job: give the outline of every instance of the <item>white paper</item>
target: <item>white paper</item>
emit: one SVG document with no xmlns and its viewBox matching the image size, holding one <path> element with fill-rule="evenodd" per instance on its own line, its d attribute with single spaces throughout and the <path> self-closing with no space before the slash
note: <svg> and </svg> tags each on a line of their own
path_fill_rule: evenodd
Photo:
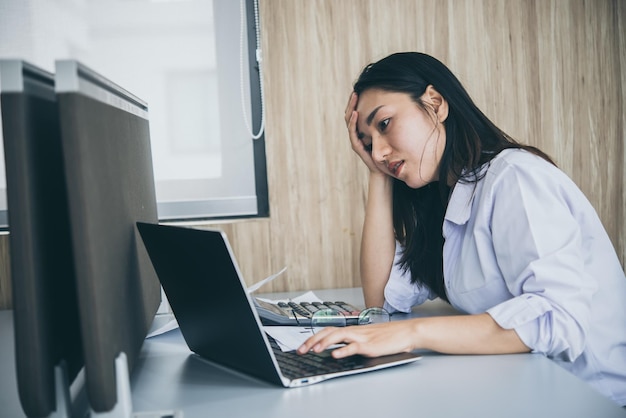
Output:
<svg viewBox="0 0 626 418">
<path fill-rule="evenodd" d="M 307 339 L 313 335 L 313 331 L 311 327 L 281 326 L 264 326 L 264 331 L 275 339 L 283 352 L 294 351 L 304 343 Z M 333 349 L 346 345 L 344 344 L 335 344 L 327 348 L 329 349 Z"/>
<path fill-rule="evenodd" d="M 314 292 L 310 291 L 294 298 L 286 299 L 270 299 L 257 297 L 258 300 L 261 300 L 269 303 L 276 304 L 279 302 L 287 302 L 292 301 L 297 303 L 304 302 L 323 302 L 320 298 L 316 296 Z"/>
<path fill-rule="evenodd" d="M 309 337 L 313 335 L 311 327 L 281 326 L 265 326 L 264 331 L 277 341 L 282 351 L 293 351 L 302 345 Z"/>
<path fill-rule="evenodd" d="M 272 275 L 271 275 L 249 287 L 248 288 L 247 290 L 249 294 L 252 293 L 257 290 L 262 286 L 272 281 L 286 271 L 287 267 L 284 267 L 283 269 L 276 273 Z"/>
<path fill-rule="evenodd" d="M 174 329 L 178 328 L 179 326 L 176 319 L 175 318 L 170 320 L 158 328 L 149 333 L 146 337 L 146 338 L 150 338 L 165 333 Z"/>
</svg>

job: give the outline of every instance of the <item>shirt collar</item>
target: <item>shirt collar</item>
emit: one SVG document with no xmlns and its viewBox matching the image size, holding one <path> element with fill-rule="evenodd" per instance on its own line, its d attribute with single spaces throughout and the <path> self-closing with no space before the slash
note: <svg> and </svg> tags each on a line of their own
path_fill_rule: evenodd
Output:
<svg viewBox="0 0 626 418">
<path fill-rule="evenodd" d="M 451 194 L 444 219 L 458 225 L 462 225 L 467 223 L 471 215 L 472 205 L 477 189 L 482 187 L 482 180 L 487 173 L 490 166 L 490 161 L 480 167 L 478 171 L 472 174 L 463 173 L 462 178 L 466 181 L 461 180 L 457 181 Z"/>
<path fill-rule="evenodd" d="M 475 194 L 476 183 L 469 183 L 457 182 L 451 194 L 448 204 L 445 216 L 445 219 L 455 224 L 460 225 L 466 224 L 470 217 L 472 205 Z"/>
</svg>

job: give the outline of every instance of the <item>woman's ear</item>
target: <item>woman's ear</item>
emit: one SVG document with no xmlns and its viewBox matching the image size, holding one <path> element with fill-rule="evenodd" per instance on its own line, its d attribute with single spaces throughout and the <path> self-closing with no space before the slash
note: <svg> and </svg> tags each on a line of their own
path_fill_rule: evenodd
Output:
<svg viewBox="0 0 626 418">
<path fill-rule="evenodd" d="M 432 85 L 428 85 L 425 92 L 422 97 L 423 102 L 428 103 L 433 109 L 436 115 L 439 122 L 444 122 L 447 118 L 449 110 L 447 101 Z"/>
</svg>

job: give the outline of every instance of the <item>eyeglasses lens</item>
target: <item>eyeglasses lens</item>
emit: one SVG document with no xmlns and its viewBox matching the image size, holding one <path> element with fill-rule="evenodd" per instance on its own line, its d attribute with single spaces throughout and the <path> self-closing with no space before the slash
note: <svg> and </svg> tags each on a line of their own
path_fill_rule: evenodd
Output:
<svg viewBox="0 0 626 418">
<path fill-rule="evenodd" d="M 339 311 L 334 309 L 329 308 L 316 311 L 312 316 L 311 321 L 311 325 L 313 332 L 317 332 L 321 328 L 330 326 L 337 327 L 346 327 L 346 319 L 344 315 Z"/>
<path fill-rule="evenodd" d="M 370 308 L 362 311 L 359 316 L 358 321 L 358 325 L 365 325 L 372 324 L 390 322 L 390 317 L 389 313 L 385 310 L 381 308 Z"/>
</svg>

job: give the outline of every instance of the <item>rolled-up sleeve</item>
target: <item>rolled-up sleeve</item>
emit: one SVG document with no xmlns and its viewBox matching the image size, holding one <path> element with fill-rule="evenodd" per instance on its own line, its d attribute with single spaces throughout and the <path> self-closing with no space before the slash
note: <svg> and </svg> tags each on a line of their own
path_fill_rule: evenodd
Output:
<svg viewBox="0 0 626 418">
<path fill-rule="evenodd" d="M 585 272 L 585 261 L 583 255 L 583 239 L 578 221 L 573 214 L 575 204 L 568 193 L 563 193 L 557 181 L 552 185 L 549 176 L 535 176 L 533 170 L 522 170 L 514 166 L 508 166 L 505 173 L 497 177 L 492 187 L 491 230 L 496 259 L 509 290 L 514 297 L 495 306 L 487 311 L 499 325 L 506 329 L 514 329 L 522 340 L 532 351 L 568 361 L 573 361 L 584 351 L 590 315 L 591 300 L 597 288 L 597 282 Z"/>
<path fill-rule="evenodd" d="M 383 307 L 391 313 L 396 312 L 402 312 L 407 313 L 411 311 L 412 307 L 423 303 L 427 300 L 433 298 L 430 289 L 425 286 L 411 283 L 411 278 L 410 271 L 404 269 L 399 265 L 399 261 L 402 255 L 403 247 L 400 243 L 396 243 L 396 251 L 392 268 L 389 279 L 384 290 L 385 302 Z"/>
</svg>

